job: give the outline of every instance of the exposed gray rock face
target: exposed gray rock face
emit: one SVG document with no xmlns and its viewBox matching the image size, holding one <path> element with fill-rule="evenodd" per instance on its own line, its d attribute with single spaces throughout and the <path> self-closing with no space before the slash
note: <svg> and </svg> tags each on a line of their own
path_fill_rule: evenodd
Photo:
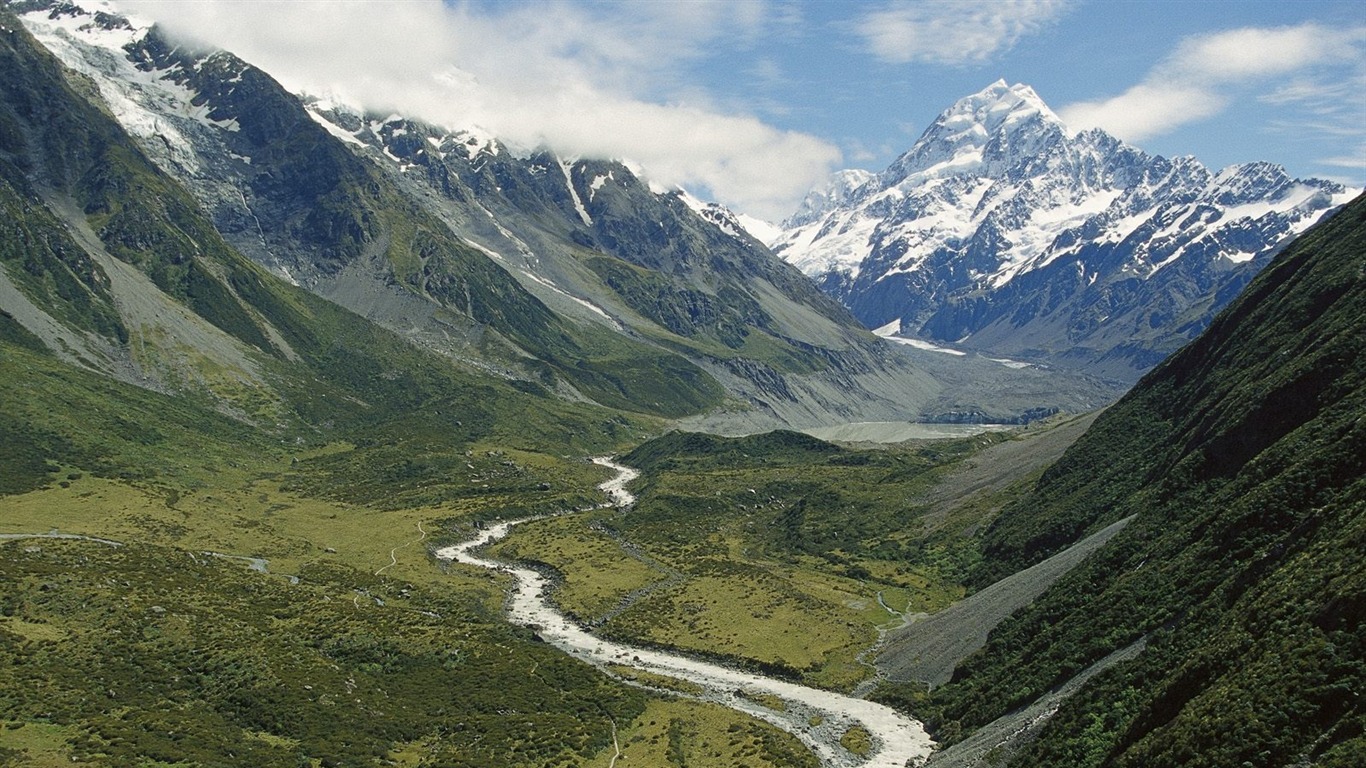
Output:
<svg viewBox="0 0 1366 768">
<path fill-rule="evenodd" d="M 678 191 L 656 188 L 620 161 L 560 158 L 550 151 L 514 151 L 477 129 L 442 127 L 289 93 L 267 74 L 228 52 L 199 48 L 152 26 L 113 17 L 102 21 L 70 4 L 27 11 L 23 23 L 65 64 L 89 79 L 109 110 L 161 169 L 190 189 L 232 246 L 277 274 L 462 363 L 551 390 L 562 396 L 693 420 L 728 431 L 872 420 L 919 420 L 923 415 L 973 410 L 1006 420 L 1036 409 L 1080 410 L 1105 403 L 1116 393 L 1107 385 L 1038 369 L 1008 370 L 982 358 L 955 364 L 947 375 L 931 374 L 912 352 L 869 335 L 850 312 L 747 233 L 734 216 L 720 207 L 700 208 Z M 834 205 L 859 182 L 856 174 L 830 195 Z"/>
<path fill-rule="evenodd" d="M 787 232 L 770 246 L 847 306 L 869 327 L 889 326 L 896 333 L 1132 381 L 1205 327 L 1209 320 L 1285 243 L 1358 193 L 1329 181 L 1291 179 L 1281 167 L 1257 162 L 1212 172 L 1192 158 L 1152 157 L 1097 129 L 1073 135 L 1030 88 L 1000 81 L 946 109 L 910 150 L 883 171 L 850 191 L 836 181 L 837 194 L 819 190 L 787 224 Z"/>
</svg>

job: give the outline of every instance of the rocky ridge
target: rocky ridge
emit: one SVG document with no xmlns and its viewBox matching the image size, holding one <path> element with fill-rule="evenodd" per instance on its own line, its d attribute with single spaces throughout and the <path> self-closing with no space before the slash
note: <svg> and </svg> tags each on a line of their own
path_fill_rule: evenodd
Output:
<svg viewBox="0 0 1366 768">
<path fill-rule="evenodd" d="M 1195 335 L 1283 245 L 1359 192 L 1325 180 L 1291 178 L 1281 167 L 1259 161 L 1212 172 L 1193 158 L 1153 157 L 1097 129 L 1072 133 L 1029 86 L 997 82 L 945 110 L 910 149 L 881 173 L 866 177 L 845 173 L 832 182 L 834 192 L 819 190 L 785 225 L 785 234 L 770 244 L 775 252 L 814 278 L 870 328 L 893 324 L 900 335 L 1089 371 L 1129 382 Z"/>
<path fill-rule="evenodd" d="M 908 350 L 885 344 L 863 331 L 847 311 L 748 235 L 738 221 L 696 210 L 681 192 L 657 189 L 623 162 L 558 157 L 550 151 L 514 152 L 478 130 L 446 128 L 289 93 L 265 73 L 233 55 L 174 39 L 162 29 L 108 12 L 38 2 L 22 16 L 23 22 L 64 64 L 90 80 L 107 107 L 156 164 L 195 194 L 230 245 L 275 273 L 430 348 L 495 375 L 550 388 L 563 397 L 673 416 L 711 412 L 700 424 L 738 430 L 783 424 L 808 425 L 865 419 L 920 419 L 926 414 L 986 409 L 991 417 L 1011 418 L 1034 408 L 1084 409 L 1106 401 L 1114 391 L 1089 380 L 1063 380 L 1044 370 L 1002 370 L 989 360 L 973 359 L 940 376 Z M 997 398 L 1003 378 L 1023 379 L 1028 396 Z"/>
</svg>

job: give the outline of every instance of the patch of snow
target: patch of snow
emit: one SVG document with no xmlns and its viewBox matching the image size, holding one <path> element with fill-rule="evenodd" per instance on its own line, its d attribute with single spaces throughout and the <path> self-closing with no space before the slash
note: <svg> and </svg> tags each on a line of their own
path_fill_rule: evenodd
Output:
<svg viewBox="0 0 1366 768">
<path fill-rule="evenodd" d="M 899 318 L 871 331 L 875 334 L 885 338 L 894 336 L 900 332 L 901 323 L 901 319 Z"/>
<path fill-rule="evenodd" d="M 611 171 L 604 175 L 598 175 L 589 183 L 590 195 L 590 200 L 594 199 L 596 192 L 600 189 L 610 180 L 615 180 Z"/>
<path fill-rule="evenodd" d="M 883 338 L 891 342 L 908 346 L 918 349 L 956 356 L 965 356 L 968 354 L 963 351 L 940 346 L 923 340 L 895 335 L 884 335 Z"/>
<path fill-rule="evenodd" d="M 66 66 L 89 77 L 96 85 L 114 117 L 127 131 L 141 142 L 161 145 L 176 165 L 196 173 L 200 168 L 188 138 L 162 114 L 172 114 L 202 123 L 208 110 L 192 105 L 196 94 L 185 87 L 162 78 L 162 71 L 145 72 L 136 68 L 127 58 L 124 46 L 144 37 L 151 25 L 130 21 L 134 28 L 105 30 L 92 24 L 90 15 L 62 15 L 50 20 L 47 10 L 23 14 L 21 19 L 30 33 Z M 95 3 L 92 7 L 114 12 L 108 3 Z"/>
<path fill-rule="evenodd" d="M 1070 252 L 1065 249 L 1054 249 L 1053 245 L 1064 231 L 1077 227 L 1107 210 L 1115 200 L 1121 196 L 1123 190 L 1115 189 L 1097 192 L 1075 201 L 1066 201 L 1050 207 L 1038 207 L 1031 211 L 1029 221 L 1008 233 L 1012 246 L 1002 253 L 1003 267 L 991 276 L 990 285 L 994 288 L 1002 286 L 1021 273 L 1042 268 Z"/>
<path fill-rule="evenodd" d="M 680 189 L 675 192 L 677 197 L 696 213 L 706 215 L 713 204 L 704 201 L 684 189 Z"/>
<path fill-rule="evenodd" d="M 471 159 L 478 155 L 486 155 L 492 157 L 498 156 L 500 152 L 500 144 L 498 140 L 492 133 L 477 125 L 470 125 L 453 129 L 454 135 L 458 137 L 458 141 L 465 146 Z"/>
<path fill-rule="evenodd" d="M 278 276 L 295 287 L 299 287 L 300 284 L 287 267 L 283 265 L 278 265 L 274 272 Z"/>
<path fill-rule="evenodd" d="M 1136 214 L 1121 218 L 1111 223 L 1104 234 L 1100 239 L 1103 242 L 1118 243 L 1122 242 L 1145 223 L 1152 219 L 1154 212 L 1150 209 L 1145 209 Z"/>
<path fill-rule="evenodd" d="M 724 206 L 713 202 L 705 202 L 683 189 L 678 189 L 673 193 L 691 209 L 701 217 L 719 228 L 722 232 L 731 237 L 740 238 L 746 234 L 754 236 L 744 225 L 736 214 Z"/>
<path fill-rule="evenodd" d="M 767 246 L 781 239 L 784 230 L 777 224 L 743 213 L 735 213 L 734 216 L 738 223 L 745 229 L 748 234 Z"/>
<path fill-rule="evenodd" d="M 438 159 L 444 161 L 448 157 L 446 153 L 440 150 L 440 147 L 444 144 L 444 139 L 439 139 L 433 136 L 429 136 L 425 138 L 431 148 L 429 151 L 436 155 Z"/>
<path fill-rule="evenodd" d="M 529 279 L 549 289 L 557 294 L 578 304 L 607 320 L 616 330 L 621 331 L 625 329 L 615 319 L 599 306 L 568 292 L 541 276 L 526 270 L 519 270 L 519 272 Z"/>
<path fill-rule="evenodd" d="M 874 217 L 862 215 L 859 211 L 848 211 L 833 219 L 803 226 L 771 246 L 804 274 L 815 277 L 832 272 L 841 272 L 853 277 L 857 276 L 863 260 L 868 254 L 873 236 L 881 222 Z M 831 227 L 839 236 L 826 236 L 825 232 Z"/>
<path fill-rule="evenodd" d="M 571 174 L 571 164 L 566 161 L 560 160 L 558 164 L 563 172 L 567 188 L 570 194 L 575 208 L 580 218 L 584 224 L 591 227 L 593 225 L 593 221 L 578 194 L 574 186 Z"/>
<path fill-rule="evenodd" d="M 605 319 L 617 330 L 624 330 L 617 320 L 599 306 L 566 291 L 551 281 L 527 269 L 519 268 L 516 272 L 535 283 L 544 287 L 586 308 Z M 468 238 L 462 238 L 463 242 L 487 255 L 498 263 L 507 264 L 508 260 L 500 253 L 486 246 Z"/>
</svg>

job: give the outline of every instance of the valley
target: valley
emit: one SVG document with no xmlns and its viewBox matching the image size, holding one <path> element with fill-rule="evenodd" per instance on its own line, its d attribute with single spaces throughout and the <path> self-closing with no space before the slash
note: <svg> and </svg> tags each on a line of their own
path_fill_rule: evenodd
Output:
<svg viewBox="0 0 1366 768">
<path fill-rule="evenodd" d="M 884 172 L 842 171 L 815 188 L 781 228 L 699 198 L 638 159 L 502 138 L 477 126 L 478 104 L 444 122 L 429 109 L 306 92 L 296 80 L 141 13 L 158 7 L 129 0 L 0 0 L 0 766 L 423 768 L 1139 768 L 1356 768 L 1366 754 L 1366 372 L 1366 199 L 1357 187 L 1254 160 L 1211 171 L 1194 158 L 1153 156 L 1097 128 L 1070 129 L 1030 86 L 1000 81 L 953 103 Z M 429 26 L 484 18 L 476 5 L 383 4 L 394 18 L 430 12 Z M 452 67 L 426 85 L 482 93 L 489 84 Z M 541 33 L 582 11 L 568 2 L 532 26 Z M 776 167 L 796 171 L 835 162 L 787 153 Z M 766 128 L 757 118 L 712 130 L 728 139 Z M 789 147 L 814 148 L 797 134 L 759 132 Z M 184 24 L 187 4 L 160 7 Z"/>
<path fill-rule="evenodd" d="M 933 744 L 918 723 L 883 705 L 801 686 L 750 672 L 642 648 L 617 644 L 594 636 L 563 616 L 546 599 L 550 583 L 545 576 L 529 568 L 512 567 L 471 554 L 476 549 L 505 538 L 515 527 L 531 521 L 511 521 L 494 525 L 474 539 L 436 551 L 436 557 L 511 574 L 517 583 L 509 602 L 509 620 L 534 630 L 540 638 L 569 654 L 612 671 L 627 669 L 626 678 L 638 682 L 670 678 L 663 692 L 689 691 L 689 695 L 707 701 L 716 701 L 774 723 L 805 742 L 825 766 L 885 766 L 899 768 L 909 760 L 924 760 Z M 603 459 L 594 462 L 616 470 L 618 476 L 600 485 L 612 500 L 609 507 L 628 508 L 636 500 L 623 487 L 640 473 L 631 468 Z M 845 746 L 859 732 L 870 744 L 856 751 Z"/>
<path fill-rule="evenodd" d="M 249 680 L 277 674 L 302 675 L 297 685 L 304 698 L 270 703 L 281 712 L 307 713 L 317 701 L 341 701 L 338 694 L 362 687 L 365 673 L 391 698 L 400 694 L 379 680 L 408 665 L 426 669 L 431 654 L 485 653 L 477 643 L 498 643 L 512 672 L 515 658 L 539 645 L 525 635 L 506 635 L 495 627 L 501 620 L 505 576 L 485 577 L 439 567 L 443 551 L 436 546 L 477 527 L 495 531 L 497 518 L 537 511 L 571 510 L 593 498 L 589 490 L 600 478 L 600 471 L 584 460 L 559 461 L 529 453 L 485 448 L 462 457 L 457 483 L 481 486 L 465 502 L 436 486 L 425 491 L 446 496 L 435 504 L 385 503 L 371 495 L 372 480 L 334 474 L 333 465 L 362 466 L 347 458 L 366 449 L 341 441 L 302 451 L 275 447 L 250 454 L 198 452 L 198 462 L 162 467 L 153 474 L 139 468 L 135 452 L 124 452 L 119 478 L 97 469 L 93 475 L 68 464 L 59 483 L 3 499 L 3 534 L 53 532 L 123 543 L 119 548 L 77 540 L 22 537 L 0 543 L 22 589 L 10 592 L 0 630 L 19 641 L 26 669 L 37 676 L 59 659 L 85 653 L 93 664 L 110 665 L 111 659 L 80 644 L 124 626 L 93 623 L 87 610 L 48 599 L 86 588 L 81 580 L 52 582 L 74 560 L 116 579 L 147 584 L 146 605 L 135 616 L 155 619 L 138 631 L 146 637 L 163 617 L 182 623 L 178 633 L 155 647 L 112 645 L 110 650 L 174 661 L 177 653 L 206 654 L 208 660 L 225 647 L 278 640 L 275 631 L 322 632 L 320 624 L 309 630 L 287 616 L 309 616 L 330 626 L 320 638 L 342 631 L 379 645 L 359 656 L 342 656 L 330 646 L 294 650 L 283 670 L 247 672 Z M 889 621 L 878 602 L 945 601 L 905 586 L 930 583 L 923 575 L 897 576 L 877 593 L 838 566 L 741 557 L 729 573 L 720 559 L 711 575 L 689 576 L 693 593 L 709 603 L 734 588 L 738 607 L 763 605 L 795 586 L 801 589 L 791 607 L 778 609 L 790 632 L 782 643 L 764 648 L 753 644 L 772 628 L 750 617 L 720 617 L 748 634 L 742 644 L 721 643 L 713 633 L 681 634 L 668 644 L 726 663 L 725 669 L 703 661 L 689 676 L 709 681 L 732 706 L 737 687 L 762 702 L 765 695 L 797 696 L 818 709 L 846 699 L 835 694 L 805 693 L 784 678 L 763 684 L 757 670 L 774 669 L 788 677 L 778 659 L 801 662 L 800 648 L 818 648 L 831 637 L 822 624 L 838 622 L 847 629 L 798 678 L 846 690 L 859 678 L 857 657 L 876 639 L 876 627 Z M 32 755 L 68 755 L 113 761 L 130 749 L 139 754 L 205 754 L 225 748 L 267 765 L 293 748 L 332 756 L 344 763 L 348 749 L 386 743 L 378 733 L 349 740 L 353 747 L 338 746 L 327 727 L 312 733 L 295 719 L 257 725 L 239 734 L 229 723 L 243 721 L 239 702 L 207 700 L 226 719 L 212 742 L 200 742 L 210 734 L 197 726 L 193 735 L 161 743 L 137 737 L 78 708 L 36 714 L 46 724 L 5 745 Z M 658 692 L 641 699 L 652 719 L 631 716 L 630 709 L 607 716 L 620 736 L 623 755 L 650 753 L 650 722 L 668 722 L 690 733 L 687 751 L 703 743 L 738 750 L 748 764 L 801 765 L 807 752 L 745 724 L 746 719 L 675 699 L 648 675 L 679 674 L 673 662 L 656 660 L 640 675 L 613 675 L 643 681 Z M 653 566 L 603 550 L 603 545 L 619 546 L 589 520 L 598 514 L 616 518 L 630 514 L 613 507 L 526 523 L 525 529 L 564 523 L 574 533 L 552 537 L 557 546 L 532 553 L 537 562 L 554 562 L 567 576 L 555 593 L 567 604 L 601 590 L 596 602 L 588 599 L 575 614 L 588 617 L 637 585 L 653 585 L 668 549 L 657 559 L 641 553 Z M 934 469 L 940 452 L 955 458 L 975 453 L 971 438 L 921 456 L 890 458 L 892 448 L 852 453 L 792 432 L 772 437 L 734 441 L 693 436 L 724 452 L 752 453 L 751 470 L 728 482 L 739 499 L 754 495 L 739 487 L 764 478 L 768 458 L 791 464 L 768 482 L 783 483 L 793 474 L 828 465 L 851 478 L 858 476 L 860 460 L 872 460 L 879 475 L 900 464 L 911 476 Z M 435 759 L 439 756 L 494 754 L 509 762 L 522 749 L 531 765 L 556 752 L 551 743 L 533 745 L 480 730 L 490 754 L 474 749 L 465 741 L 436 740 L 420 736 L 422 717 L 431 718 L 430 708 L 406 728 L 418 736 L 389 748 L 391 759 Z M 799 733 L 821 732 L 820 765 L 862 764 L 856 753 L 838 746 L 850 727 L 828 712 L 807 711 L 794 702 L 781 709 L 806 724 Z M 558 560 L 554 553 L 577 539 L 584 544 L 583 558 L 641 564 L 647 572 L 616 579 L 609 567 L 585 569 Z M 124 685 L 142 686 L 145 696 L 173 695 L 141 681 L 144 674 L 111 669 L 91 677 L 117 694 Z M 230 615 L 240 617 L 210 633 L 204 624 L 239 593 L 253 595 Z M 21 724 L 36 713 L 11 697 L 7 717 L 16 734 L 35 727 Z M 133 400 L 115 408 L 125 419 L 137 416 L 138 389 L 116 386 L 113 391 Z M 58 684 L 59 697 L 90 695 L 89 683 L 72 678 Z M 696 449 L 681 454 L 709 473 L 725 466 Z M 249 563 L 205 556 L 209 551 L 268 562 L 269 574 L 254 570 Z M 19 350 L 10 360 L 30 374 L 45 361 Z M 609 623 L 580 640 L 610 646 Z M 736 585 L 763 571 L 772 574 L 759 582 L 761 595 Z M 349 678 L 312 671 L 330 663 L 348 671 Z M 887 736 L 871 724 L 871 755 Z M 670 659 L 652 650 L 632 650 L 628 657 Z M 481 487 L 501 476 L 513 485 L 501 491 Z M 551 626 L 550 618 L 540 614 L 517 620 L 524 623 Z M 438 638 L 451 633 L 452 620 L 464 640 L 448 644 Z M 155 730 L 160 722 L 149 711 L 139 728 Z M 688 604 L 686 595 L 655 606 L 664 616 L 668 605 Z M 743 699 L 738 704 L 746 712 L 773 712 Z M 551 668 L 533 652 L 522 666 Z M 549 495 L 538 488 L 548 480 L 564 490 Z M 598 745 L 607 728 L 591 734 L 584 745 Z M 174 425 L 156 420 L 164 440 Z M 374 706 L 363 694 L 349 697 L 354 703 Z M 556 725 L 554 745 L 570 735 Z M 581 577 L 609 578 L 607 588 Z M 76 733 L 94 733 L 95 741 L 78 741 Z M 740 554 L 739 540 L 721 550 Z M 641 639 L 659 646 L 659 632 Z M 194 568 L 180 579 L 181 562 Z M 92 635 L 79 628 L 108 627 Z M 160 455 L 154 444 L 141 455 Z M 28 735 L 42 732 L 45 738 L 30 742 Z M 929 747 L 922 733 L 914 743 Z M 92 386 L 98 379 L 75 376 Z M 415 631 L 426 640 L 406 639 Z M 459 704 L 463 713 L 476 704 Z M 269 656 L 285 663 L 277 650 Z M 851 611 L 850 602 L 866 603 Z"/>
</svg>

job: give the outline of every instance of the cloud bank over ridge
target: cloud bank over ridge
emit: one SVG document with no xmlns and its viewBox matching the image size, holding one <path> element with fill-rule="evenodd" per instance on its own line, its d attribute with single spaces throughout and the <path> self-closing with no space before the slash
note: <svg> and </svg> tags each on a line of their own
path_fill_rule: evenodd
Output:
<svg viewBox="0 0 1366 768">
<path fill-rule="evenodd" d="M 1299 105 L 1306 119 L 1280 128 L 1358 138 L 1361 155 L 1323 159 L 1319 162 L 1346 167 L 1366 168 L 1366 87 L 1366 25 L 1334 29 L 1313 22 L 1292 26 L 1267 28 L 1247 27 L 1187 37 L 1137 83 L 1116 96 L 1070 104 L 1057 111 L 1072 130 L 1099 127 L 1125 140 L 1138 142 L 1223 113 L 1238 99 L 1255 99 L 1266 103 Z"/>
<path fill-rule="evenodd" d="M 744 38 L 763 34 L 772 17 L 766 3 L 639 3 L 605 6 L 562 3 L 497 5 L 491 8 L 437 2 L 368 2 L 352 0 L 263 0 L 248 5 L 218 0 L 188 3 L 128 0 L 118 6 L 164 24 L 166 29 L 228 49 L 280 79 L 285 87 L 381 110 L 393 110 L 451 128 L 478 127 L 523 150 L 547 146 L 566 156 L 627 158 L 656 182 L 702 190 L 739 209 L 776 219 L 788 214 L 802 195 L 842 160 L 837 146 L 809 134 L 777 128 L 752 115 L 721 109 L 688 83 L 682 70 L 713 45 L 744 45 Z"/>
</svg>

